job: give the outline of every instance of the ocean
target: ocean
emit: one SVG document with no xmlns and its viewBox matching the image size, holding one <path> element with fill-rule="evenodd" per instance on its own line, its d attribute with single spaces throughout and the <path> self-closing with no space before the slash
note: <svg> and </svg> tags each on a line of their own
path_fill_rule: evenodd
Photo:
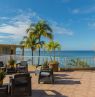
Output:
<svg viewBox="0 0 95 97">
<path fill-rule="evenodd" d="M 57 51 L 56 50 L 55 55 L 60 64 L 60 67 L 65 67 L 66 65 L 66 64 L 70 63 L 72 59 L 77 59 L 78 58 L 83 61 L 87 62 L 87 65 L 88 63 L 90 67 L 95 67 L 95 51 Z M 49 51 L 41 51 L 41 55 L 40 62 L 41 65 L 44 61 L 46 57 L 49 57 L 49 61 L 51 56 L 53 59 L 54 53 L 53 51 L 47 52 Z M 25 50 L 24 55 L 29 57 L 30 55 L 31 57 L 31 51 L 26 51 Z M 38 56 L 38 52 L 36 52 L 38 51 L 34 52 L 34 57 Z M 17 51 L 16 53 L 17 55 L 21 54 L 21 51 Z M 37 57 L 35 60 L 34 58 L 34 63 L 37 64 L 37 59 L 38 61 Z"/>
<path fill-rule="evenodd" d="M 84 57 L 91 56 L 95 56 L 95 51 L 56 51 L 55 53 L 56 57 L 81 57 L 86 56 Z M 49 51 L 41 51 L 41 56 L 54 56 L 54 52 L 53 51 L 47 52 Z M 31 51 L 25 51 L 24 54 L 26 56 L 31 56 Z M 34 52 L 34 56 L 38 56 L 38 52 L 36 52 L 38 51 Z M 21 54 L 21 51 L 17 51 L 16 53 L 17 55 Z"/>
</svg>

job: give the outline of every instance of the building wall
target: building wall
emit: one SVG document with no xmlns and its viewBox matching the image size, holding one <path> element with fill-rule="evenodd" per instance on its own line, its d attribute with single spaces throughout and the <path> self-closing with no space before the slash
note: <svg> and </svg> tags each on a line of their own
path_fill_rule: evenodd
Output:
<svg viewBox="0 0 95 97">
<path fill-rule="evenodd" d="M 16 47 L 12 46 L 0 46 L 0 55 L 5 55 L 12 54 L 16 54 Z"/>
</svg>

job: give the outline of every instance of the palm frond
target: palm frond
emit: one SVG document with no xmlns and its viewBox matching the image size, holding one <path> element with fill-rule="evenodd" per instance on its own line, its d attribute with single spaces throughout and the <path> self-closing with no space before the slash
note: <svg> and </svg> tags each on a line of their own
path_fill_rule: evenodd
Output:
<svg viewBox="0 0 95 97">
<path fill-rule="evenodd" d="M 23 45 L 24 43 L 24 41 L 21 41 L 20 44 Z"/>
</svg>

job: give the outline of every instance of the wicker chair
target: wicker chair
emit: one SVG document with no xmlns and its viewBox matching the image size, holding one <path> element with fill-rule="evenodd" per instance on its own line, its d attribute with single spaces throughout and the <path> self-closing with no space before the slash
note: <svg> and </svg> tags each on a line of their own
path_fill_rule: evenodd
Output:
<svg viewBox="0 0 95 97">
<path fill-rule="evenodd" d="M 28 65 L 27 61 L 21 61 L 21 62 L 16 64 L 16 71 L 20 73 L 24 73 L 28 72 Z"/>
<path fill-rule="evenodd" d="M 17 90 L 21 91 L 20 90 L 20 89 L 26 92 L 21 92 L 24 93 L 25 93 L 29 95 L 30 97 L 31 95 L 31 78 L 29 73 L 21 73 L 19 74 L 15 74 L 14 77 L 10 77 L 10 92 L 11 96 L 18 94 Z M 20 91 L 19 94 L 21 94 L 21 93 Z"/>
<path fill-rule="evenodd" d="M 4 65 L 3 61 L 0 61 L 0 70 L 6 71 L 6 67 Z"/>
<path fill-rule="evenodd" d="M 16 73 L 16 69 L 15 68 L 7 67 L 6 69 L 6 73 L 9 74 L 11 74 Z"/>
<path fill-rule="evenodd" d="M 49 68 L 47 69 L 41 69 L 39 75 L 38 79 L 38 83 L 40 83 L 42 81 L 47 81 L 45 82 L 50 81 L 52 82 L 50 83 L 54 83 L 54 78 L 53 69 Z"/>
<path fill-rule="evenodd" d="M 8 85 L 7 84 L 5 85 L 0 85 L 0 97 L 7 97 L 8 95 Z"/>
</svg>

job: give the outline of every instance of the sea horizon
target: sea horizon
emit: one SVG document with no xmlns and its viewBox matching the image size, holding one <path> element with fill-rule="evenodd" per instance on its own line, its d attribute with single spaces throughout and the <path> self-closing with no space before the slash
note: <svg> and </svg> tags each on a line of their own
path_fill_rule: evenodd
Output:
<svg viewBox="0 0 95 97">
<path fill-rule="evenodd" d="M 95 56 L 95 51 L 91 50 L 62 50 L 60 51 L 55 51 L 55 56 L 58 57 L 72 57 L 85 56 Z M 41 51 L 41 56 L 54 56 L 54 51 Z M 29 51 L 24 51 L 24 55 L 27 56 L 31 56 L 31 53 L 33 52 Z M 38 51 L 34 51 L 34 56 L 38 56 Z M 16 53 L 17 55 L 21 54 L 21 51 L 17 51 Z"/>
</svg>

